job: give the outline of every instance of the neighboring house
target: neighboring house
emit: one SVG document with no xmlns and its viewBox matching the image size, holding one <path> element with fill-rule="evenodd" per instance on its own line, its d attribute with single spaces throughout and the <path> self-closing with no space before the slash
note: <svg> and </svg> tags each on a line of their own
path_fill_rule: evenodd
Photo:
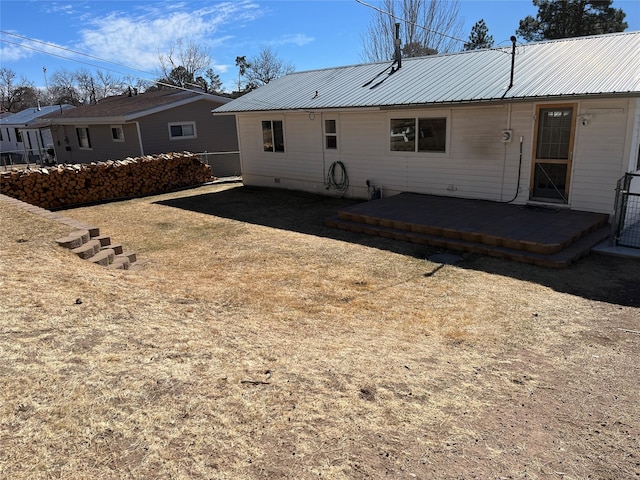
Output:
<svg viewBox="0 0 640 480">
<path fill-rule="evenodd" d="M 639 170 L 640 120 L 640 31 L 526 44 L 526 45 L 405 59 L 398 65 L 378 63 L 294 73 L 278 79 L 215 110 L 214 115 L 236 114 L 243 181 L 247 185 L 269 186 L 332 194 L 331 172 L 341 180 L 343 164 L 350 183 L 344 195 L 364 199 L 371 192 L 367 183 L 380 187 L 383 196 L 409 192 L 508 202 L 564 205 L 576 210 L 612 213 L 616 181 L 626 172 Z"/>
<path fill-rule="evenodd" d="M 168 89 L 139 94 L 127 94 L 105 98 L 96 104 L 78 107 L 73 110 L 47 116 L 41 119 L 41 127 L 50 129 L 53 138 L 57 162 L 62 163 L 82 163 L 121 159 L 132 156 L 138 156 L 170 152 L 189 151 L 196 153 L 207 152 L 238 151 L 235 119 L 228 117 L 212 117 L 210 110 L 226 103 L 231 99 L 200 92 Z"/>
<path fill-rule="evenodd" d="M 38 119 L 53 112 L 64 111 L 75 108 L 70 105 L 53 105 L 53 106 L 29 108 L 17 113 L 5 115 L 0 119 L 0 149 L 3 161 L 9 163 L 17 162 L 22 163 L 37 163 L 50 160 L 51 156 L 46 151 L 53 146 L 53 141 L 48 131 L 39 130 Z"/>
</svg>

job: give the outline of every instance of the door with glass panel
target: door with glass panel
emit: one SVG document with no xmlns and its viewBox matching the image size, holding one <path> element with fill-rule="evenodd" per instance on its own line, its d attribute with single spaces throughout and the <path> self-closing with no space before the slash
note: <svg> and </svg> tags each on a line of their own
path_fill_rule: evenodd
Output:
<svg viewBox="0 0 640 480">
<path fill-rule="evenodd" d="M 575 104 L 565 104 L 563 105 L 543 105 L 537 107 L 533 167 L 530 195 L 532 200 L 559 203 L 568 203 L 568 199 L 575 130 Z"/>
</svg>

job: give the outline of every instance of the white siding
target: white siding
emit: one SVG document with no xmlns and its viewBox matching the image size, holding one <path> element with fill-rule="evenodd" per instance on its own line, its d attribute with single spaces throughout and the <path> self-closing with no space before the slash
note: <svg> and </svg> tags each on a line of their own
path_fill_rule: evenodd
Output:
<svg viewBox="0 0 640 480">
<path fill-rule="evenodd" d="M 627 128 L 629 100 L 605 100 L 583 101 L 579 103 L 578 114 L 592 115 L 585 126 L 580 121 L 576 121 L 576 135 L 573 160 L 570 193 L 571 209 L 607 213 L 612 213 L 614 203 L 616 182 L 623 174 L 627 163 L 624 156 Z"/>
<path fill-rule="evenodd" d="M 394 111 L 322 112 L 238 114 L 238 126 L 245 184 L 271 186 L 325 193 L 326 171 L 333 161 L 340 160 L 346 167 L 350 183 L 346 196 L 366 198 L 367 192 L 366 181 L 382 187 L 384 195 L 392 195 L 403 191 L 508 202 L 522 204 L 528 202 L 533 150 L 536 105 L 533 101 L 506 105 L 455 106 L 448 108 L 403 109 Z M 592 112 L 592 118 L 587 126 L 577 125 L 569 203 L 572 209 L 611 213 L 615 184 L 628 162 L 627 120 L 629 113 L 630 99 L 584 101 L 578 104 L 578 113 Z M 391 118 L 424 117 L 447 117 L 448 139 L 446 153 L 391 152 L 389 146 L 389 123 Z M 261 120 L 284 120 L 285 153 L 263 152 Z M 322 122 L 325 115 L 338 120 L 338 150 L 324 151 Z M 501 139 L 503 129 L 513 130 L 512 142 L 503 143 Z"/>
</svg>

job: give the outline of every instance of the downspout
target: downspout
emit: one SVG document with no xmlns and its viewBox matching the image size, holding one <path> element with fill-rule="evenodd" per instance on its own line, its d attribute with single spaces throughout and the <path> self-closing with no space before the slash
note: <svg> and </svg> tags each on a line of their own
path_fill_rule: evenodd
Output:
<svg viewBox="0 0 640 480">
<path fill-rule="evenodd" d="M 140 152 L 140 156 L 144 156 L 144 150 L 141 132 L 140 127 L 140 125 L 138 121 L 135 122 L 138 137 Z"/>
<path fill-rule="evenodd" d="M 324 143 L 325 141 L 323 128 L 324 126 L 323 112 L 320 112 L 320 129 L 321 133 L 320 138 L 320 143 L 322 154 L 323 179 L 323 184 L 328 191 L 329 187 L 327 181 L 326 159 L 325 156 L 325 147 Z"/>
</svg>

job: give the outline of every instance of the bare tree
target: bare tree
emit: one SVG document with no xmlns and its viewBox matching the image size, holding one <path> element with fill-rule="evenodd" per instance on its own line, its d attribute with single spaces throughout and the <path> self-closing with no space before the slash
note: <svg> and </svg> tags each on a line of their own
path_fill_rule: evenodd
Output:
<svg viewBox="0 0 640 480">
<path fill-rule="evenodd" d="M 122 92 L 129 91 L 137 91 L 141 92 L 149 90 L 151 91 L 157 88 L 152 81 L 144 80 L 130 75 L 126 75 L 122 81 Z"/>
<path fill-rule="evenodd" d="M 256 88 L 282 76 L 286 75 L 295 71 L 294 65 L 280 58 L 277 53 L 270 47 L 262 47 L 259 53 L 255 56 L 251 58 L 246 66 L 246 77 L 249 84 L 252 88 Z"/>
<path fill-rule="evenodd" d="M 8 68 L 4 67 L 0 69 L 0 99 L 1 101 L 0 110 L 15 113 L 28 108 L 37 106 L 38 98 L 38 93 L 33 84 L 24 77 L 17 78 L 16 72 Z"/>
<path fill-rule="evenodd" d="M 97 99 L 99 100 L 107 97 L 121 94 L 125 89 L 125 82 L 121 79 L 115 77 L 108 72 L 98 70 L 95 75 L 94 84 Z"/>
<path fill-rule="evenodd" d="M 78 106 L 82 104 L 79 91 L 76 87 L 76 75 L 75 73 L 65 69 L 55 71 L 49 82 L 49 90 L 54 104 L 68 104 Z"/>
<path fill-rule="evenodd" d="M 382 8 L 374 13 L 370 25 L 362 37 L 364 50 L 362 56 L 365 61 L 386 61 L 392 58 L 394 50 L 395 23 L 401 23 L 400 36 L 404 46 L 402 50 L 403 56 L 408 57 L 459 51 L 461 47 L 459 39 L 462 31 L 462 22 L 459 17 L 459 5 L 458 0 L 384 0 Z"/>
<path fill-rule="evenodd" d="M 171 45 L 168 53 L 159 55 L 160 64 L 163 80 L 168 79 L 175 81 L 169 83 L 178 85 L 184 87 L 195 82 L 196 77 L 202 75 L 212 62 L 211 58 L 207 51 L 198 45 L 193 41 L 186 41 L 183 39 L 177 39 L 175 43 Z"/>
<path fill-rule="evenodd" d="M 80 103 L 84 105 L 87 104 L 96 104 L 98 100 L 96 94 L 95 80 L 92 74 L 86 70 L 82 69 L 73 73 L 74 77 L 74 82 Z"/>
</svg>

